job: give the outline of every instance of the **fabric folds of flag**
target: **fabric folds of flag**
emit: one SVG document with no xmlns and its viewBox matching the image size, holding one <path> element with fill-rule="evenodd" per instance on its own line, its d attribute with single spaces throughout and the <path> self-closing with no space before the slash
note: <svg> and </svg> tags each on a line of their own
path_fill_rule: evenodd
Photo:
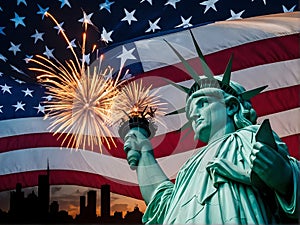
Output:
<svg viewBox="0 0 300 225">
<path fill-rule="evenodd" d="M 291 155 L 300 160 L 299 142 L 300 134 L 300 91 L 300 41 L 300 12 L 295 12 L 254 17 L 241 20 L 222 21 L 202 26 L 191 28 L 206 58 L 208 64 L 216 75 L 221 75 L 232 53 L 234 56 L 232 70 L 232 80 L 239 82 L 248 90 L 264 85 L 269 85 L 261 94 L 253 98 L 252 102 L 258 114 L 258 123 L 269 117 L 273 129 L 287 145 Z M 49 122 L 40 116 L 35 116 L 15 119 L 9 118 L 0 121 L 0 190 L 6 190 L 15 188 L 16 182 L 20 182 L 25 186 L 32 186 L 37 184 L 37 175 L 47 169 L 47 159 L 50 164 L 50 184 L 73 184 L 94 187 L 99 187 L 102 183 L 110 184 L 113 192 L 137 198 L 141 198 L 135 172 L 130 169 L 127 163 L 122 141 L 119 137 L 116 126 L 111 128 L 118 147 L 109 150 L 105 149 L 101 155 L 98 150 L 90 151 L 89 149 L 73 151 L 62 146 L 60 141 L 48 131 Z M 176 56 L 163 40 L 170 42 L 201 75 L 201 67 L 188 30 L 181 31 L 136 41 L 119 46 L 104 53 L 106 59 L 110 62 L 118 49 L 134 49 L 134 58 L 139 60 L 132 63 L 129 58 L 124 64 L 138 67 L 141 73 L 130 79 L 143 79 L 143 83 L 152 85 L 152 89 L 157 89 L 162 99 L 168 103 L 168 112 L 184 108 L 186 95 L 168 83 L 164 79 L 169 79 L 188 88 L 193 82 Z M 167 116 L 162 119 L 165 126 L 159 126 L 156 136 L 152 140 L 154 151 L 159 163 L 170 179 L 175 179 L 176 174 L 180 167 L 203 143 L 193 141 L 193 133 L 177 132 L 186 122 L 185 113 L 180 114 Z M 5 97 L 14 91 L 23 94 L 27 84 L 19 83 L 12 79 L 6 77 L 5 85 L 1 82 L 2 91 L 1 98 Z M 22 108 L 22 101 L 16 101 L 10 105 L 16 105 L 10 113 L 16 113 L 17 107 Z M 43 89 L 31 83 L 31 89 L 40 90 L 41 99 L 43 96 Z M 36 111 L 42 110 L 38 102 L 34 102 Z M 9 90 L 10 85 L 17 87 Z"/>
</svg>

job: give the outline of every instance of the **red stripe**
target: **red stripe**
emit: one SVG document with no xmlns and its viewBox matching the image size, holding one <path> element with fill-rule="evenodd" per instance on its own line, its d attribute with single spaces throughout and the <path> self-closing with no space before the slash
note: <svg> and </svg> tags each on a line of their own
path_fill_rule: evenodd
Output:
<svg viewBox="0 0 300 225">
<path fill-rule="evenodd" d="M 300 160 L 300 147 L 299 149 L 300 143 L 300 134 L 295 135 L 289 136 L 282 138 L 282 141 L 286 143 L 288 147 L 290 155 L 294 157 L 299 160 Z"/>
<path fill-rule="evenodd" d="M 266 39 L 244 44 L 213 53 L 205 56 L 207 62 L 213 71 L 214 74 L 222 74 L 232 53 L 234 56 L 232 67 L 232 71 L 236 71 L 261 65 L 300 58 L 300 42 L 299 44 L 300 33 L 291 35 Z M 146 72 L 134 78 L 134 79 L 138 79 L 142 77 L 155 77 L 155 83 L 153 79 L 147 79 L 143 80 L 143 84 L 147 85 L 151 84 L 153 88 L 163 86 L 169 84 L 164 80 L 159 78 L 160 76 L 175 82 L 179 82 L 192 79 L 185 71 L 184 66 L 180 63 L 172 65 L 164 67 Z M 196 70 L 198 74 L 203 75 L 199 59 L 195 58 L 188 61 L 192 67 Z"/>
<path fill-rule="evenodd" d="M 76 185 L 94 188 L 100 188 L 101 185 L 106 184 L 110 184 L 112 192 L 127 196 L 134 197 L 132 198 L 142 199 L 139 187 L 135 184 L 130 183 L 118 180 L 107 178 L 103 176 L 98 175 L 84 172 L 77 171 L 55 170 L 50 170 L 50 185 Z M 18 173 L 6 175 L 0 175 L 0 191 L 10 190 L 15 189 L 17 183 L 21 183 L 23 187 L 30 187 L 38 185 L 38 175 L 45 175 L 47 171 L 30 171 L 28 172 Z"/>
</svg>

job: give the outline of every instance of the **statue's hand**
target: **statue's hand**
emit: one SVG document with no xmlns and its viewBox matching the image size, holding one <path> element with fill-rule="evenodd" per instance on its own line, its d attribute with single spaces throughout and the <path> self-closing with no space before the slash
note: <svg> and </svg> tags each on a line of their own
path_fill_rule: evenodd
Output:
<svg viewBox="0 0 300 225">
<path fill-rule="evenodd" d="M 127 156 L 127 160 L 129 164 L 131 169 L 135 169 L 138 165 L 138 163 L 141 157 L 141 154 L 146 153 L 144 152 L 151 153 L 153 156 L 153 149 L 151 143 L 148 138 L 147 138 L 144 130 L 140 128 L 138 129 L 132 128 L 127 134 L 124 139 L 124 151 L 126 152 Z"/>
<path fill-rule="evenodd" d="M 251 166 L 253 171 L 265 182 L 265 184 L 279 193 L 285 195 L 289 195 L 289 190 L 292 186 L 293 179 L 292 174 L 292 170 L 289 161 L 274 149 L 271 148 L 271 147 L 260 142 L 256 142 L 253 147 L 250 157 Z"/>
</svg>

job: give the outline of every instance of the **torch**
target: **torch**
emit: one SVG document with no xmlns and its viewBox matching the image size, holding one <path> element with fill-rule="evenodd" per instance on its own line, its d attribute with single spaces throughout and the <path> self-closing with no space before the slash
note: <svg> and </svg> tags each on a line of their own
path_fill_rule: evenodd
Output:
<svg viewBox="0 0 300 225">
<path fill-rule="evenodd" d="M 119 122 L 118 132 L 123 141 L 130 130 L 137 130 L 143 134 L 146 138 L 150 139 L 155 136 L 157 129 L 156 122 L 160 122 L 158 117 L 164 115 L 164 109 L 160 107 L 166 103 L 160 102 L 160 96 L 156 95 L 158 90 L 151 92 L 151 86 L 147 87 L 149 88 L 144 87 L 141 80 L 140 82 L 136 81 L 132 81 L 127 85 L 123 86 L 118 95 L 114 100 L 111 114 L 114 122 Z M 130 149 L 127 153 L 127 159 L 131 169 L 135 170 L 139 160 L 142 149 L 139 151 L 135 149 Z"/>
</svg>

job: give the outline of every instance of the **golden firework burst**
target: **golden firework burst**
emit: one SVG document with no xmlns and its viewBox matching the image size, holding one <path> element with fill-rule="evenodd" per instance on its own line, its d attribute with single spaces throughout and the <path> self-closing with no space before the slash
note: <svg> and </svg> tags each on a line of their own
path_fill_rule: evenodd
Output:
<svg viewBox="0 0 300 225">
<path fill-rule="evenodd" d="M 118 92 L 118 87 L 121 83 L 118 75 L 116 79 L 111 79 L 107 76 L 112 72 L 110 67 L 101 72 L 101 67 L 102 57 L 98 58 L 99 62 L 98 66 L 91 68 L 85 65 L 83 56 L 81 65 L 71 44 L 63 30 L 61 30 L 62 35 L 68 44 L 75 58 L 75 62 L 72 60 L 65 61 L 65 65 L 55 58 L 51 60 L 39 55 L 31 61 L 37 65 L 37 67 L 28 68 L 38 73 L 37 80 L 47 88 L 47 93 L 53 97 L 51 101 L 46 103 L 45 112 L 46 110 L 45 118 L 49 118 L 50 122 L 49 130 L 58 135 L 58 139 L 63 138 L 62 144 L 66 144 L 67 148 L 83 149 L 90 148 L 92 151 L 96 145 L 102 151 L 103 143 L 109 148 L 115 144 L 111 131 L 108 127 L 108 123 L 110 116 L 110 111 L 112 103 Z M 83 34 L 82 57 L 85 53 L 86 33 Z M 60 26 L 51 14 L 46 13 L 58 26 Z"/>
<path fill-rule="evenodd" d="M 133 81 L 128 84 L 123 86 L 120 91 L 117 97 L 114 99 L 111 111 L 111 119 L 114 123 L 118 122 L 121 124 L 133 118 L 138 119 L 140 122 L 145 121 L 149 122 L 153 125 L 155 121 L 160 123 L 159 117 L 165 114 L 164 110 L 165 110 L 162 106 L 167 104 L 161 101 L 161 96 L 157 95 L 158 89 L 151 91 L 152 86 L 147 87 L 143 86 L 142 80 L 138 81 Z M 139 119 L 144 119 L 140 121 Z"/>
</svg>

